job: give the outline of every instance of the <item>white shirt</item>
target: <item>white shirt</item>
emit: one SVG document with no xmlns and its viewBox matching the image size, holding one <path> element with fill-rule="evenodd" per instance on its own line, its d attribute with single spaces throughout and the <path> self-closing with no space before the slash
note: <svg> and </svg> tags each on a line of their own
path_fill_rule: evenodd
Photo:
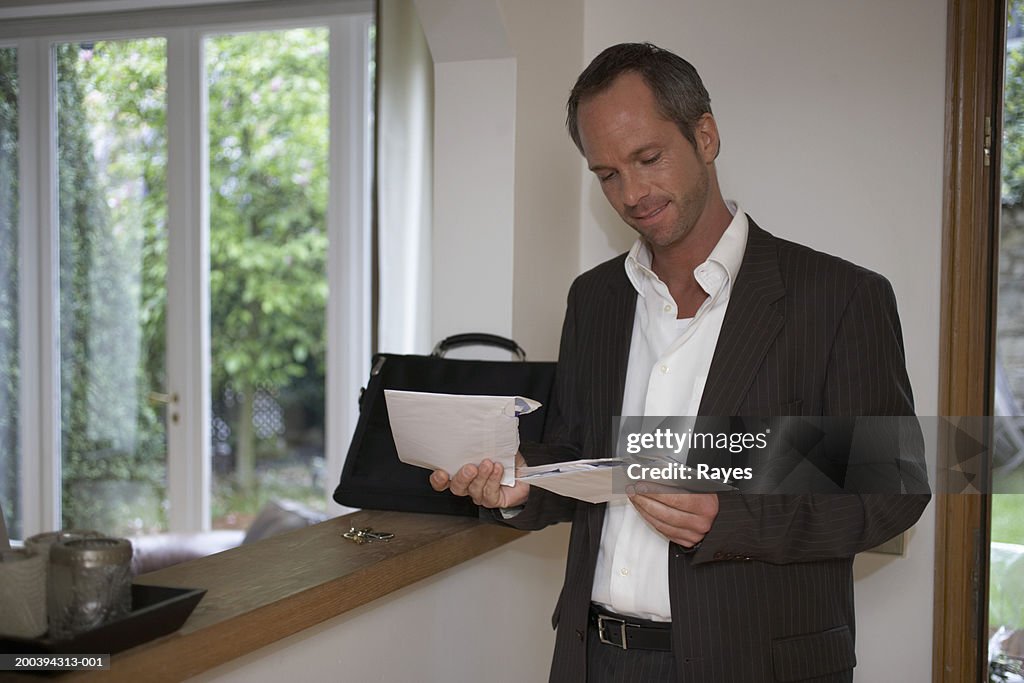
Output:
<svg viewBox="0 0 1024 683">
<path fill-rule="evenodd" d="M 731 200 L 727 205 L 734 217 L 707 260 L 694 270 L 696 280 L 708 295 L 692 319 L 677 319 L 677 307 L 666 286 L 651 269 L 652 258 L 648 246 L 638 238 L 626 258 L 625 270 L 638 295 L 634 319 L 622 409 L 622 416 L 692 416 L 697 414 L 732 287 L 744 256 L 748 230 L 747 217 Z M 591 599 L 617 613 L 661 621 L 671 621 L 668 578 L 668 541 L 645 522 L 628 500 L 609 503 L 605 516 Z"/>
</svg>

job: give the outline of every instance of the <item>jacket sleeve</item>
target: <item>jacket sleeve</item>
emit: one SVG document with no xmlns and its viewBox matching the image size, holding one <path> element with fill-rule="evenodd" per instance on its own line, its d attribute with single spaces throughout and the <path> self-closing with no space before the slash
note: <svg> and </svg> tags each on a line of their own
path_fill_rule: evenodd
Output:
<svg viewBox="0 0 1024 683">
<path fill-rule="evenodd" d="M 886 489 L 899 493 L 852 493 L 789 495 L 757 495 L 734 492 L 719 494 L 719 512 L 714 524 L 693 556 L 694 563 L 728 559 L 755 559 L 775 563 L 807 562 L 847 557 L 874 547 L 906 530 L 917 521 L 930 500 L 923 446 L 919 437 L 900 442 L 898 474 L 901 479 Z M 887 280 L 871 272 L 854 289 L 837 328 L 830 350 L 824 386 L 823 413 L 827 416 L 914 416 L 913 399 L 905 364 L 905 354 L 894 294 Z"/>
</svg>

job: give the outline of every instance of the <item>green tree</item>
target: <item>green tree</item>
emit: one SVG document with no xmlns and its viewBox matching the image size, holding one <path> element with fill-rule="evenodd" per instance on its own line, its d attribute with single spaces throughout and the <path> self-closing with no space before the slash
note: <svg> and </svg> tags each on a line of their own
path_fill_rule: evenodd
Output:
<svg viewBox="0 0 1024 683">
<path fill-rule="evenodd" d="M 19 413 L 19 386 L 18 259 L 17 227 L 18 223 L 18 166 L 17 51 L 12 48 L 0 48 L 0 478 L 0 503 L 14 538 L 21 535 L 18 513 L 19 467 L 18 455 Z"/>
<path fill-rule="evenodd" d="M 89 525 L 111 530 L 122 529 L 130 503 L 109 495 L 110 487 L 120 485 L 136 496 L 149 494 L 143 524 L 148 530 L 165 525 L 162 507 L 166 450 L 161 413 L 144 400 L 153 387 L 162 385 L 163 345 L 163 302 L 164 274 L 160 260 L 146 257 L 166 244 L 164 84 L 163 39 L 60 45 L 56 49 L 57 78 L 59 262 L 60 291 L 63 482 L 63 521 L 66 526 Z"/>
<path fill-rule="evenodd" d="M 1002 173 L 1001 194 L 1003 206 L 1018 206 L 1024 203 L 1024 41 L 1007 51 L 1003 100 Z M 1024 0 L 1012 0 L 1008 5 L 1008 25 L 1013 26 L 1024 13 Z"/>
<path fill-rule="evenodd" d="M 239 403 L 234 428 L 238 485 L 247 491 L 253 488 L 256 445 L 252 415 L 257 389 L 276 393 L 306 375 L 308 367 L 322 379 L 325 330 L 326 279 L 327 133 L 328 129 L 327 32 L 321 28 L 286 31 L 218 36 L 207 43 L 210 162 L 210 280 L 213 302 L 211 317 L 213 384 L 216 396 L 229 388 Z"/>
</svg>

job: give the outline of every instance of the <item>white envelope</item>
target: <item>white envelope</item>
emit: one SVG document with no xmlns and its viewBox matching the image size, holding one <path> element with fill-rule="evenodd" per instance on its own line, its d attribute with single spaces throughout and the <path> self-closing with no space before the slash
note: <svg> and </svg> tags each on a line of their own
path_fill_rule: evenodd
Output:
<svg viewBox="0 0 1024 683">
<path fill-rule="evenodd" d="M 476 464 L 487 458 L 504 466 L 502 484 L 510 486 L 515 483 L 515 455 L 519 447 L 518 415 L 529 413 L 541 406 L 539 402 L 519 396 L 480 396 L 385 390 L 385 396 L 391 428 L 399 458 L 404 462 L 429 469 L 441 469 L 453 475 L 465 464 Z"/>
<path fill-rule="evenodd" d="M 520 468 L 517 473 L 519 481 L 543 488 L 560 495 L 592 503 L 602 503 L 627 497 L 624 491 L 615 492 L 614 479 L 616 471 L 622 469 L 622 461 L 613 459 L 587 459 L 574 461 Z"/>
<path fill-rule="evenodd" d="M 626 498 L 625 489 L 630 480 L 624 471 L 628 464 L 618 459 L 586 459 L 521 468 L 517 472 L 517 479 L 560 495 L 592 503 L 602 503 Z M 720 492 L 735 490 L 733 486 L 712 480 L 701 480 L 692 475 L 692 468 L 685 467 L 691 474 L 691 479 L 667 483 L 663 481 L 651 480 L 642 482 L 651 493 Z"/>
</svg>

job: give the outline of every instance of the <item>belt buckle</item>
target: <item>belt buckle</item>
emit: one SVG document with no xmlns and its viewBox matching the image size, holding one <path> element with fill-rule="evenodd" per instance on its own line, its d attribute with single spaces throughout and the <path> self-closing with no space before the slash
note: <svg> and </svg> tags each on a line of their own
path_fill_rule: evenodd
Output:
<svg viewBox="0 0 1024 683">
<path fill-rule="evenodd" d="M 624 650 L 628 649 L 626 641 L 626 621 L 606 616 L 598 614 L 598 629 L 599 639 L 601 643 L 612 645 L 620 648 Z M 610 622 L 618 624 L 620 636 L 620 643 L 616 643 L 606 638 L 606 624 Z"/>
</svg>

